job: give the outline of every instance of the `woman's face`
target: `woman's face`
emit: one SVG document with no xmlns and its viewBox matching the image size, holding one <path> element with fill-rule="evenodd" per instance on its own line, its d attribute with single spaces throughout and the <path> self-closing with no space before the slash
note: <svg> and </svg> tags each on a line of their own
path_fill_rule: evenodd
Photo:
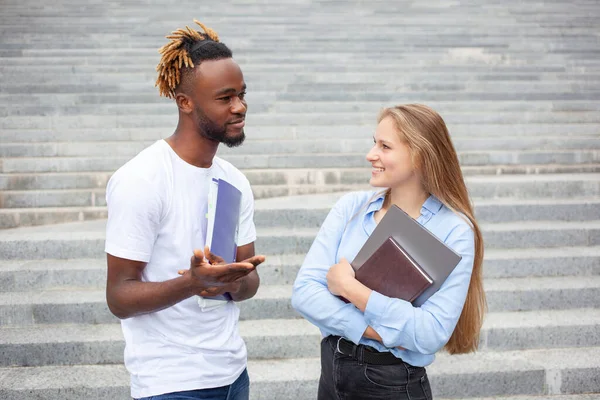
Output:
<svg viewBox="0 0 600 400">
<path fill-rule="evenodd" d="M 392 117 L 385 117 L 378 125 L 374 137 L 374 145 L 365 158 L 372 164 L 370 185 L 376 187 L 397 188 L 418 180 L 412 161 L 410 149 L 407 144 L 403 142 Z"/>
</svg>

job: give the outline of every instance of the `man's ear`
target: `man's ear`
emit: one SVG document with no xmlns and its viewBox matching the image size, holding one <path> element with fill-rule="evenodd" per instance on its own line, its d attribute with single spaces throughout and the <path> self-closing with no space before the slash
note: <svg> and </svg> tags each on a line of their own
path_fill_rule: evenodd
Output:
<svg viewBox="0 0 600 400">
<path fill-rule="evenodd" d="M 187 95 L 183 93 L 177 93 L 175 99 L 175 100 L 180 111 L 186 114 L 190 114 L 192 112 L 194 108 L 192 99 Z"/>
</svg>

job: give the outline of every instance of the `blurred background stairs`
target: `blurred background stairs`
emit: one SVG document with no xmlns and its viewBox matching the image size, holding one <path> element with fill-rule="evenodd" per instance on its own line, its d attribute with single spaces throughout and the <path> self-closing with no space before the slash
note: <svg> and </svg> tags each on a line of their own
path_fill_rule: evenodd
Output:
<svg viewBox="0 0 600 400">
<path fill-rule="evenodd" d="M 242 170 L 252 183 L 256 199 L 257 251 L 269 255 L 260 269 L 262 285 L 255 299 L 242 303 L 240 330 L 248 345 L 252 399 L 315 399 L 319 369 L 319 331 L 290 309 L 291 285 L 316 232 L 334 201 L 347 191 L 368 189 L 370 165 L 365 160 L 376 124 L 377 112 L 384 106 L 413 102 L 428 104 L 442 114 L 454 139 L 487 245 L 484 270 L 489 309 L 478 354 L 455 356 L 442 355 L 428 368 L 435 398 L 531 400 L 584 400 L 600 398 L 600 29 L 600 3 L 594 0 L 528 2 L 483 0 L 438 2 L 303 0 L 197 2 L 57 0 L 50 5 L 24 0 L 0 1 L 0 302 L 0 399 L 127 399 L 130 379 L 122 365 L 124 344 L 118 320 L 108 312 L 104 295 L 106 269 L 103 248 L 106 211 L 104 190 L 111 173 L 146 146 L 173 133 L 177 118 L 176 107 L 154 89 L 155 67 L 165 35 L 197 18 L 218 32 L 242 67 L 248 87 L 247 143 L 237 149 L 220 148 L 219 154 Z"/>
</svg>

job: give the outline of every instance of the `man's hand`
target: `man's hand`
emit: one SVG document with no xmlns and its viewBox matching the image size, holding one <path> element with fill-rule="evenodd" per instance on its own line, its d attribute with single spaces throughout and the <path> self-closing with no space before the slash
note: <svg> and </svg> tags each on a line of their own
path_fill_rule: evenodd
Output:
<svg viewBox="0 0 600 400">
<path fill-rule="evenodd" d="M 208 246 L 205 246 L 204 254 L 205 254 L 207 258 L 211 265 L 226 264 L 222 257 L 218 256 L 214 254 L 209 250 Z M 259 265 L 266 260 L 264 255 L 255 255 L 251 257 L 244 260 L 240 261 L 240 263 L 251 263 L 255 267 Z"/>
<path fill-rule="evenodd" d="M 209 287 L 201 291 L 198 295 L 204 297 L 209 297 L 218 296 L 227 293 L 231 293 L 229 294 L 236 293 L 240 290 L 242 283 L 243 277 L 233 282 L 220 286 Z M 188 268 L 188 270 L 179 270 L 178 274 L 183 276 L 191 274 L 191 272 Z"/>
<path fill-rule="evenodd" d="M 339 263 L 333 265 L 329 270 L 327 274 L 327 281 L 328 287 L 331 293 L 337 296 L 343 296 L 345 297 L 342 293 L 348 282 L 355 280 L 355 272 L 351 265 L 345 258 L 341 258 Z"/>
<path fill-rule="evenodd" d="M 213 265 L 206 259 L 203 252 L 199 249 L 195 249 L 190 261 L 190 269 L 189 267 L 190 276 L 198 287 L 200 291 L 210 288 L 224 286 L 241 278 L 247 275 L 256 268 L 251 262 L 239 262 L 228 264 L 217 264 Z M 205 250 L 210 257 L 207 247 Z"/>
<path fill-rule="evenodd" d="M 220 295 L 226 293 L 237 293 L 240 289 L 242 285 L 242 279 L 253 271 L 259 265 L 266 259 L 261 255 L 251 257 L 240 262 L 226 264 L 222 257 L 217 256 L 210 252 L 209 248 L 205 247 L 204 252 L 196 249 L 191 259 L 190 269 L 177 271 L 181 275 L 189 275 L 191 279 L 198 282 L 200 291 L 198 295 L 205 297 L 210 297 Z"/>
</svg>

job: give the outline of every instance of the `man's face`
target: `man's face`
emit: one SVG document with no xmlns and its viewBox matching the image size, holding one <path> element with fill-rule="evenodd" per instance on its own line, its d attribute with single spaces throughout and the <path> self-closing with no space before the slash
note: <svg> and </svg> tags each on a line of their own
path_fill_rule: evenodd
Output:
<svg viewBox="0 0 600 400">
<path fill-rule="evenodd" d="M 192 97 L 195 107 L 194 116 L 199 132 L 206 138 L 223 143 L 229 147 L 239 146 L 245 139 L 244 129 L 247 106 L 245 99 L 246 87 L 240 67 L 232 58 L 227 59 L 203 61 L 197 69 Z"/>
</svg>

